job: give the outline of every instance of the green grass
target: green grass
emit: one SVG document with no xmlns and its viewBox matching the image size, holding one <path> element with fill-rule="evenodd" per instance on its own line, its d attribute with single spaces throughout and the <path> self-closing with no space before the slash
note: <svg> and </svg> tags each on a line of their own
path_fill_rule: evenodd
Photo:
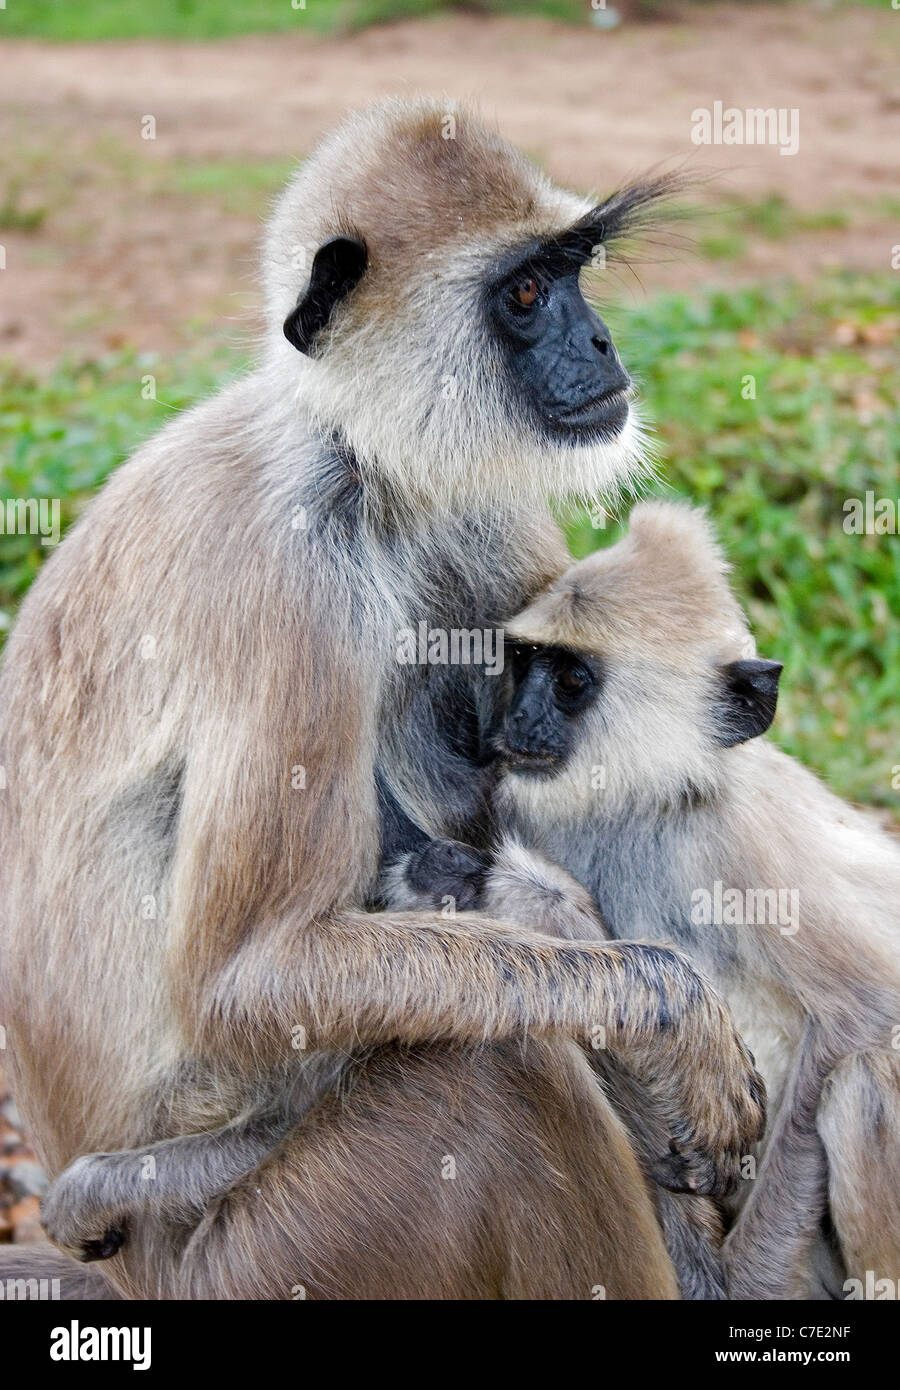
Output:
<svg viewBox="0 0 900 1390">
<path fill-rule="evenodd" d="M 0 197 L 0 231 L 9 231 L 31 233 L 38 231 L 44 222 L 48 210 L 46 206 L 28 206 L 23 202 L 22 179 L 13 179 L 8 182 L 5 192 Z"/>
<path fill-rule="evenodd" d="M 625 356 L 638 373 L 648 412 L 656 419 L 667 457 L 663 475 L 675 494 L 708 505 L 724 539 L 763 654 L 781 659 L 787 668 L 775 731 L 783 746 L 823 772 L 843 795 L 900 810 L 900 798 L 891 788 L 891 768 L 900 762 L 900 623 L 900 536 L 848 536 L 842 529 L 844 500 L 871 491 L 900 502 L 900 412 L 896 390 L 896 358 L 900 332 L 900 277 L 831 277 L 816 292 L 787 285 L 694 297 L 665 295 L 636 312 L 608 311 Z M 0 377 L 0 497 L 60 497 L 68 525 L 119 461 L 177 410 L 216 387 L 243 364 L 227 353 L 160 360 L 123 353 L 80 366 L 63 365 L 44 382 L 7 367 Z M 7 623 L 48 551 L 31 536 L 0 536 L 0 608 Z M 581 518 L 568 527 L 576 555 L 613 540 L 621 528 L 612 521 L 600 531 Z M 142 398 L 142 378 L 154 374 L 159 400 Z M 750 373 L 756 380 L 756 400 L 742 398 L 742 380 Z"/>
<path fill-rule="evenodd" d="M 308 0 L 294 8 L 290 0 L 126 0 L 20 0 L 7 0 L 6 11 L 0 10 L 0 34 L 67 41 L 140 38 L 215 39 L 253 33 L 328 32 L 360 28 L 372 24 L 425 16 L 461 6 L 452 0 Z M 530 12 L 587 24 L 591 13 L 587 0 L 479 0 L 464 8 L 519 14 Z"/>
<path fill-rule="evenodd" d="M 297 167 L 297 159 L 279 159 L 266 161 L 234 160 L 196 161 L 178 160 L 168 166 L 163 162 L 153 172 L 160 192 L 215 199 L 224 211 L 235 214 L 260 216 L 277 192 L 283 188 Z"/>
<path fill-rule="evenodd" d="M 283 32 L 312 26 L 311 22 L 318 12 L 326 9 L 331 15 L 338 7 L 336 0 L 307 0 L 307 9 L 292 9 L 291 0 L 187 0 L 80 0 L 6 0 L 6 10 L 0 12 L 0 34 L 67 41 L 141 38 L 216 39 L 247 33 Z"/>
<path fill-rule="evenodd" d="M 146 38 L 171 38 L 183 40 L 217 39 L 252 33 L 333 32 L 397 20 L 427 16 L 453 8 L 513 15 L 539 15 L 585 25 L 591 22 L 590 0 L 305 0 L 305 7 L 293 8 L 291 0 L 43 0 L 6 0 L 6 9 L 0 9 L 0 34 L 64 41 Z M 669 12 L 680 13 L 673 0 L 638 0 L 638 8 L 651 17 Z M 887 0 L 862 0 L 883 7 Z M 837 0 L 838 4 L 858 3 L 858 0 Z"/>
<path fill-rule="evenodd" d="M 114 137 L 106 136 L 93 142 L 74 164 L 68 150 L 46 141 L 24 141 L 16 147 L 16 174 L 0 170 L 0 229 L 30 234 L 47 229 L 52 235 L 59 213 L 84 199 L 84 176 L 89 173 L 92 199 L 131 197 L 146 199 L 185 199 L 187 217 L 194 208 L 197 197 L 220 208 L 223 213 L 257 218 L 264 215 L 271 202 L 297 168 L 297 158 L 237 159 L 136 158 L 133 147 Z"/>
<path fill-rule="evenodd" d="M 781 194 L 771 193 L 759 199 L 735 200 L 730 206 L 726 205 L 725 216 L 729 215 L 746 231 L 759 233 L 772 240 L 783 240 L 797 232 L 843 230 L 851 224 L 851 213 L 845 208 L 824 208 L 809 212 L 797 209 Z"/>
<path fill-rule="evenodd" d="M 769 241 L 783 241 L 804 233 L 844 231 L 860 219 L 894 217 L 890 199 L 859 200 L 852 210 L 845 207 L 824 207 L 813 210 L 799 209 L 780 193 L 771 193 L 755 199 L 729 199 L 711 206 L 707 213 L 715 218 L 715 231 L 702 235 L 703 217 L 695 208 L 690 215 L 700 232 L 697 243 L 700 252 L 706 259 L 740 261 L 746 258 L 748 243 L 761 237 Z"/>
</svg>

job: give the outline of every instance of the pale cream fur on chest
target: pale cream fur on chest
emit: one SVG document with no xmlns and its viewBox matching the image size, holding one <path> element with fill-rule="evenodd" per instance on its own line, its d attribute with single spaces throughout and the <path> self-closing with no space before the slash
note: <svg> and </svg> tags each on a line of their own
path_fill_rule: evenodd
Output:
<svg viewBox="0 0 900 1390">
<path fill-rule="evenodd" d="M 757 1067 L 766 1082 L 768 1102 L 767 1136 L 771 1132 L 795 1055 L 801 1040 L 805 1021 L 802 1009 L 788 993 L 770 981 L 756 981 L 751 978 L 738 990 L 726 994 L 738 1031 L 753 1053 Z"/>
</svg>

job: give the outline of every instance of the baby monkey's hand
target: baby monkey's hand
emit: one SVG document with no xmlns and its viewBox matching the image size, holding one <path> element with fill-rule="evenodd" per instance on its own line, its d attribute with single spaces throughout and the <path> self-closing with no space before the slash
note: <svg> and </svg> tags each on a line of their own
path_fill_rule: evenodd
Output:
<svg viewBox="0 0 900 1390">
<path fill-rule="evenodd" d="M 404 909 L 431 909 L 461 911 L 471 911 L 480 906 L 481 896 L 490 862 L 488 856 L 459 841 L 448 839 L 433 839 L 421 849 L 406 855 L 386 871 L 383 881 L 383 893 L 387 906 Z"/>
</svg>

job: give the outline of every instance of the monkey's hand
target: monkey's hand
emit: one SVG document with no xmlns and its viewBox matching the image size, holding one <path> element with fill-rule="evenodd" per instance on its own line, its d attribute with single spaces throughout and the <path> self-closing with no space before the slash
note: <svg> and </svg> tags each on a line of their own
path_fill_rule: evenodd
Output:
<svg viewBox="0 0 900 1390">
<path fill-rule="evenodd" d="M 452 912 L 474 910 L 479 906 L 482 889 L 489 862 L 487 856 L 461 842 L 450 839 L 433 839 L 421 849 L 405 855 L 387 870 L 382 876 L 382 894 L 388 907 L 403 909 L 448 909 Z"/>
<path fill-rule="evenodd" d="M 764 1115 L 764 1086 L 724 1004 L 707 981 L 695 973 L 686 958 L 673 950 L 660 953 L 657 985 L 662 1003 L 655 1036 L 635 1049 L 620 1050 L 619 1059 L 634 1075 L 670 1134 L 669 1150 L 652 1165 L 659 1184 L 674 1191 L 722 1195 L 739 1177 L 740 1161 L 760 1136 Z M 571 874 L 510 836 L 503 841 L 484 880 L 479 907 L 492 915 L 526 925 L 542 933 L 570 940 L 608 939 L 610 935 L 589 893 Z"/>
<path fill-rule="evenodd" d="M 685 990 L 683 983 L 676 994 L 664 987 L 674 1007 L 660 1018 L 661 1035 L 652 1046 L 641 1045 L 621 1058 L 656 1101 L 670 1137 L 669 1151 L 651 1165 L 655 1181 L 672 1191 L 722 1197 L 734 1189 L 742 1175 L 742 1165 L 763 1136 L 766 1112 L 765 1084 L 736 1029 L 728 1009 L 709 983 L 683 958 L 674 977 L 679 978 L 686 967 L 693 977 Z M 676 959 L 678 952 L 666 952 Z"/>
<path fill-rule="evenodd" d="M 78 1158 L 63 1171 L 51 1185 L 41 1204 L 41 1220 L 50 1240 L 77 1260 L 84 1262 L 107 1259 L 116 1254 L 126 1240 L 123 1212 L 107 1205 L 109 1165 L 115 1161 L 116 1155 L 90 1154 Z"/>
<path fill-rule="evenodd" d="M 631 943 L 623 948 L 636 975 L 630 986 L 623 981 L 619 1014 L 626 1038 L 609 1046 L 641 1085 L 671 1142 L 653 1167 L 657 1182 L 675 1191 L 720 1196 L 731 1190 L 740 1178 L 741 1162 L 761 1136 L 765 1118 L 765 1087 L 721 997 L 684 955 L 672 948 Z M 404 858 L 389 871 L 394 886 L 387 894 L 393 907 L 412 909 L 442 908 L 450 901 L 460 911 L 476 908 L 500 920 L 511 921 L 544 935 L 575 942 L 609 940 L 608 932 L 588 892 L 566 871 L 508 836 L 491 862 L 471 848 L 452 840 L 436 840 Z"/>
</svg>

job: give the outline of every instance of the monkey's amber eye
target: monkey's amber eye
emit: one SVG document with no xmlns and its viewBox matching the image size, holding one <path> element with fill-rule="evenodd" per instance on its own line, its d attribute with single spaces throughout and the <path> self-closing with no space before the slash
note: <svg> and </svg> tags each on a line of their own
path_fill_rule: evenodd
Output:
<svg viewBox="0 0 900 1390">
<path fill-rule="evenodd" d="M 529 277 L 518 283 L 513 289 L 513 296 L 518 304 L 524 307 L 530 307 L 536 300 L 538 293 L 538 284 L 534 278 Z"/>
</svg>

